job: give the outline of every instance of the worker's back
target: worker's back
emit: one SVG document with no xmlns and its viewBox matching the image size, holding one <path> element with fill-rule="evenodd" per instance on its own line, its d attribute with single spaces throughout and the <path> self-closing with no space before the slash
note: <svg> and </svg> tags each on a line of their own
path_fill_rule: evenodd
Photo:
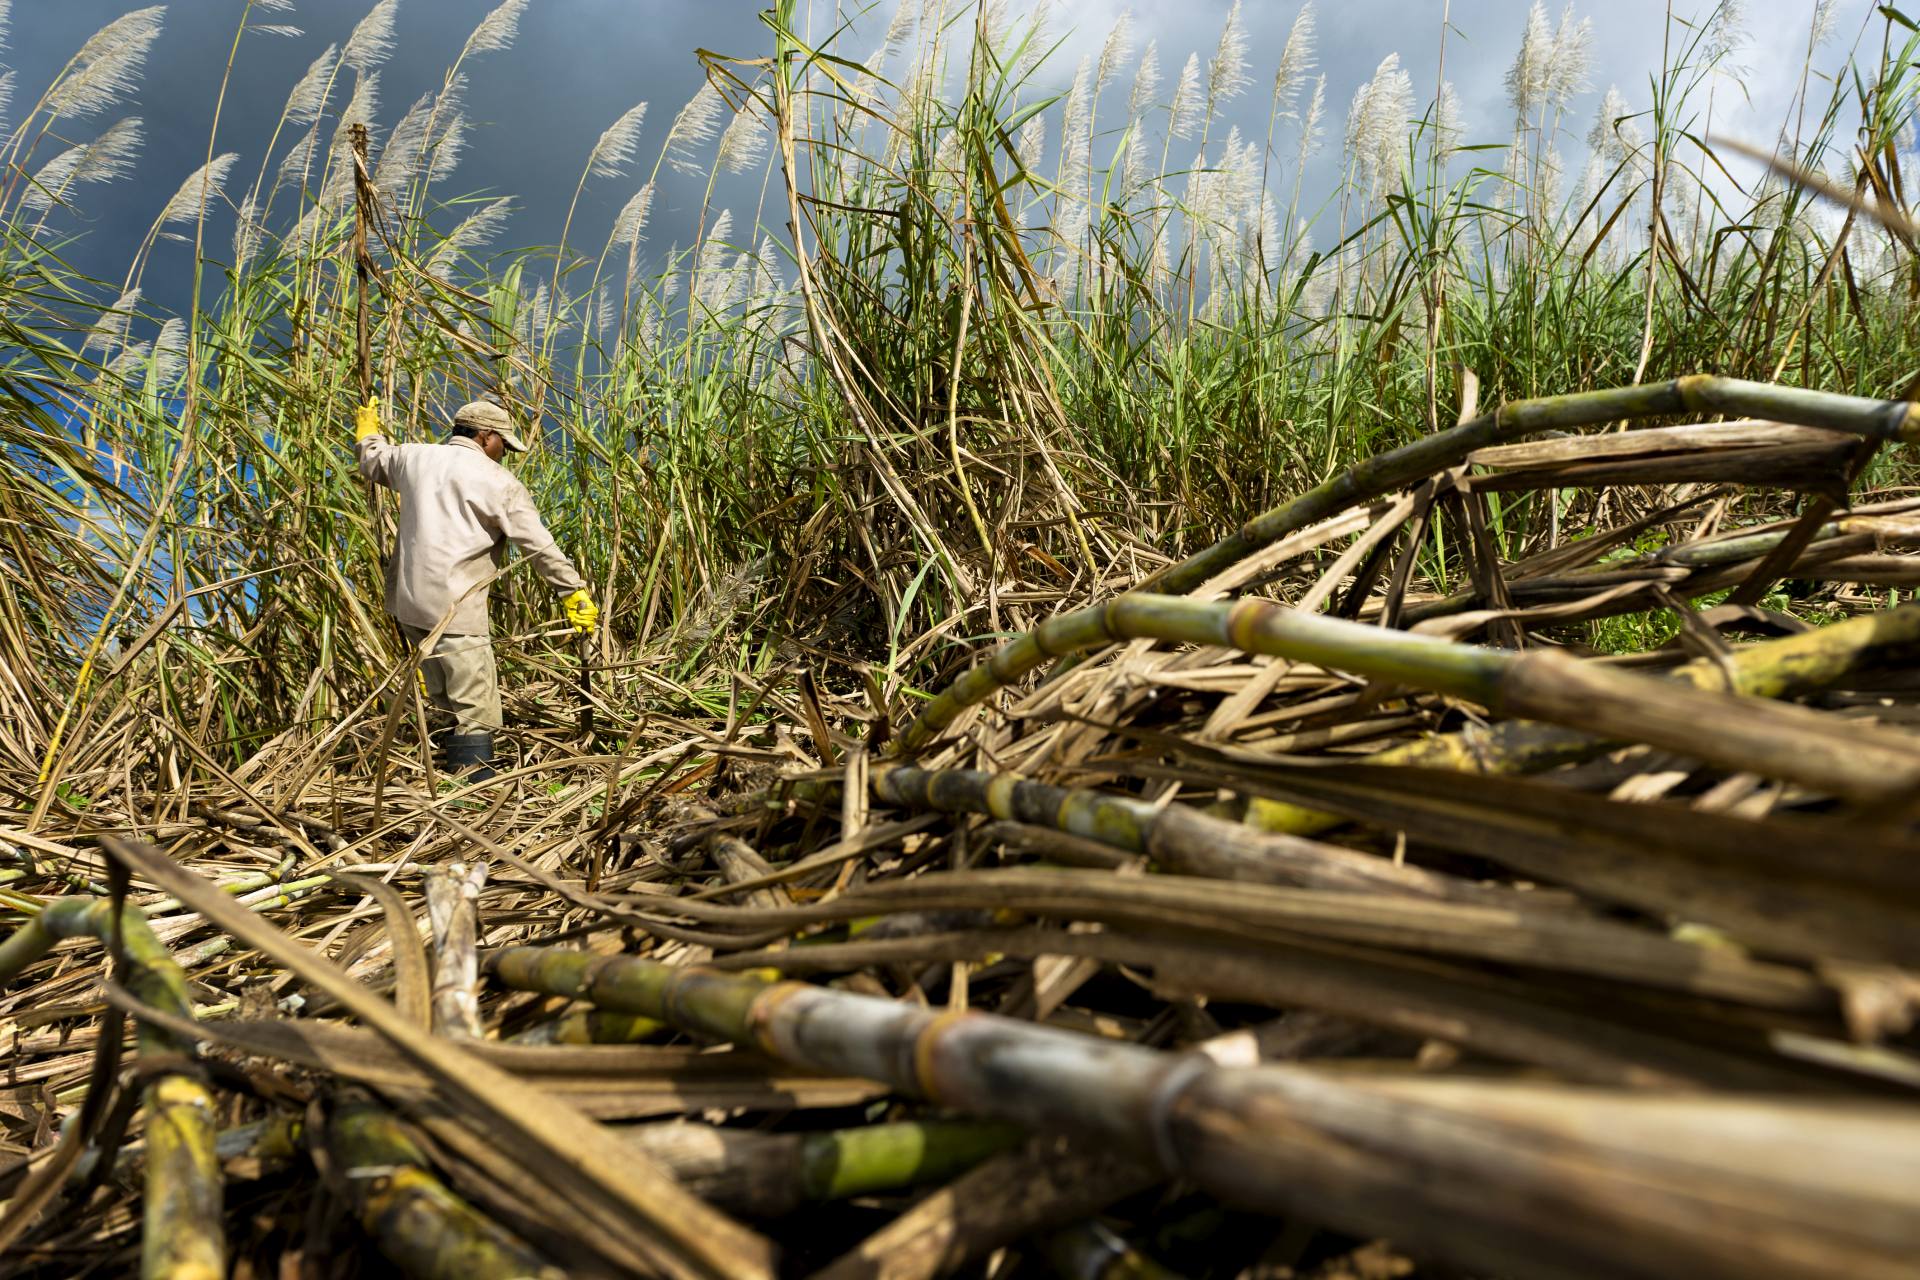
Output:
<svg viewBox="0 0 1920 1280">
<path fill-rule="evenodd" d="M 402 623 L 424 629 L 433 629 L 452 610 L 446 634 L 484 634 L 487 630 L 487 583 L 496 571 L 507 540 L 513 540 L 532 560 L 539 575 L 563 591 L 586 585 L 543 525 L 523 485 L 471 440 L 457 436 L 445 443 L 395 445 L 377 434 L 359 442 L 360 469 L 366 477 L 395 491 L 399 497 L 399 537 L 386 573 L 388 610 Z"/>
</svg>

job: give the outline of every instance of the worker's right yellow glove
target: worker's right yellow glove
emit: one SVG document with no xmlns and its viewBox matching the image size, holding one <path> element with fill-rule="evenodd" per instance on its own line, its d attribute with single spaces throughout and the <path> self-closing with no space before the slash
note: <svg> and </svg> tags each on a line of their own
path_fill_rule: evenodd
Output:
<svg viewBox="0 0 1920 1280">
<path fill-rule="evenodd" d="M 380 405 L 377 398 L 370 398 L 366 403 L 356 407 L 354 413 L 355 444 L 357 444 L 374 435 L 384 434 L 380 418 Z"/>
<path fill-rule="evenodd" d="M 586 589 L 580 589 L 565 597 L 562 603 L 567 620 L 578 632 L 591 633 L 596 626 L 599 610 Z"/>
</svg>

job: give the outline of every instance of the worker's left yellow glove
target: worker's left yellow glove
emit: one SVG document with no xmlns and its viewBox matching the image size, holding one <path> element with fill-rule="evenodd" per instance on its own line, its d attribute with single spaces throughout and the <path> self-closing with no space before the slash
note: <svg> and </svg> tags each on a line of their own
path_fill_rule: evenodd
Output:
<svg viewBox="0 0 1920 1280">
<path fill-rule="evenodd" d="M 383 434 L 383 429 L 380 419 L 380 404 L 376 397 L 357 407 L 354 411 L 355 444 L 373 435 Z"/>
<path fill-rule="evenodd" d="M 586 588 L 570 593 L 562 602 L 567 620 L 578 632 L 591 633 L 596 625 L 599 611 Z"/>
</svg>

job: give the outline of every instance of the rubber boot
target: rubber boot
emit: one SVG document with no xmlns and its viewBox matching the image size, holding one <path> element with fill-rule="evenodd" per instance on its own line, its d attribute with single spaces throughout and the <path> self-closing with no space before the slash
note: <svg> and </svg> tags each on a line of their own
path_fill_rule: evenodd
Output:
<svg viewBox="0 0 1920 1280">
<path fill-rule="evenodd" d="M 464 770 L 464 782 L 485 782 L 496 775 L 490 764 L 493 756 L 493 734 L 483 731 L 478 733 L 448 734 L 445 739 L 445 768 L 451 774 L 460 775 Z"/>
</svg>

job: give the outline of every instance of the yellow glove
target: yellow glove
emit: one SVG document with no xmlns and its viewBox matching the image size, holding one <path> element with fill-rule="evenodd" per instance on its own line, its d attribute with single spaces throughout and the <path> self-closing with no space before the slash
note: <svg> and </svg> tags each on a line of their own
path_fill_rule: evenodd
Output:
<svg viewBox="0 0 1920 1280">
<path fill-rule="evenodd" d="M 373 435 L 383 434 L 383 429 L 380 419 L 380 407 L 378 399 L 374 398 L 355 408 L 354 413 L 355 443 L 357 444 Z"/>
<path fill-rule="evenodd" d="M 562 602 L 566 617 L 577 632 L 591 633 L 596 625 L 599 611 L 586 588 L 570 593 Z"/>
</svg>

